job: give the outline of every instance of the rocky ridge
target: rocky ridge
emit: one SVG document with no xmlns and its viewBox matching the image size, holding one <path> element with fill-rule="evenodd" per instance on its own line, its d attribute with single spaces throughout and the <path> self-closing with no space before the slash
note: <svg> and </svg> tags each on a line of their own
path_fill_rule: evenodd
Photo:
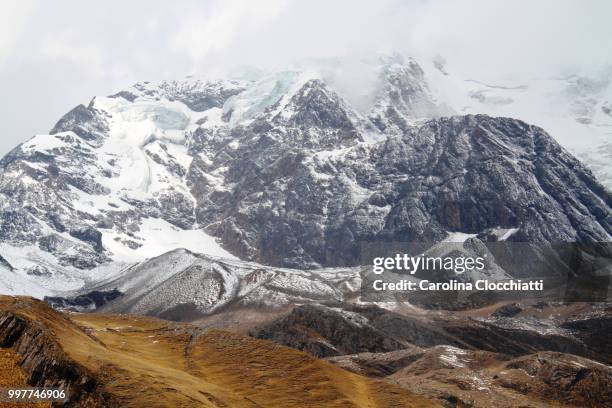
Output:
<svg viewBox="0 0 612 408">
<path fill-rule="evenodd" d="M 552 405 L 569 406 L 607 406 L 612 402 L 608 388 L 612 375 L 610 348 L 592 340 L 606 337 L 609 305 L 569 304 L 534 302 L 525 304 L 507 304 L 455 314 L 426 312 L 417 309 L 390 311 L 375 306 L 336 304 L 299 306 L 289 313 L 251 331 L 252 335 L 305 351 L 359 374 L 383 379 L 438 401 L 445 407 L 513 407 L 517 406 L 546 407 Z M 582 322 L 590 327 L 592 337 L 584 338 L 586 327 L 572 322 Z M 511 309 L 512 317 L 505 316 Z"/>
</svg>

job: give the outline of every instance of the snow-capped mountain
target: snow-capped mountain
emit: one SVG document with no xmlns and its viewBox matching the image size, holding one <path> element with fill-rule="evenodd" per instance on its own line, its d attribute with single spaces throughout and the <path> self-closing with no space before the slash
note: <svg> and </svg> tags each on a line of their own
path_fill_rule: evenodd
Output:
<svg viewBox="0 0 612 408">
<path fill-rule="evenodd" d="M 360 99 L 348 94 L 335 69 L 300 69 L 260 74 L 254 77 L 213 80 L 190 79 L 139 84 L 108 97 L 97 97 L 67 113 L 47 135 L 38 135 L 14 149 L 0 161 L 0 251 L 4 281 L 0 290 L 11 293 L 23 291 L 38 295 L 56 290 L 71 290 L 113 277 L 127 266 L 178 248 L 223 258 L 255 261 L 267 265 L 307 269 L 358 264 L 361 242 L 423 240 L 441 241 L 454 233 L 495 235 L 496 231 L 513 231 L 503 238 L 520 241 L 609 241 L 612 230 L 611 195 L 580 162 L 555 142 L 544 130 L 516 119 L 474 115 L 443 117 L 461 111 L 452 100 L 445 100 L 432 84 L 427 72 L 415 60 L 392 57 L 376 60 L 373 84 Z"/>
<path fill-rule="evenodd" d="M 610 190 L 612 186 L 612 168 L 610 158 L 612 154 L 612 66 L 596 67 L 581 71 L 577 70 L 547 77 L 494 80 L 480 80 L 476 77 L 466 76 L 462 77 L 453 72 L 451 67 L 447 66 L 443 58 L 438 58 L 431 64 L 423 64 L 426 78 L 431 85 L 431 93 L 450 107 L 458 114 L 474 113 L 517 118 L 545 129 L 564 147 L 581 159 L 594 173 L 600 182 Z"/>
</svg>

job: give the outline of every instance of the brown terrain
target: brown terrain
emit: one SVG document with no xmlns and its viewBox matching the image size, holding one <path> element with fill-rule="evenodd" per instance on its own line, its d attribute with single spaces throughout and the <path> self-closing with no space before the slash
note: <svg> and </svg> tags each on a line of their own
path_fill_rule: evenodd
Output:
<svg viewBox="0 0 612 408">
<path fill-rule="evenodd" d="M 0 349 L 0 388 L 13 388 L 28 387 L 27 379 L 26 375 L 19 365 L 21 358 L 13 349 Z M 50 403 L 12 403 L 0 401 L 0 407 L 7 408 L 38 408 L 49 407 Z"/>
<path fill-rule="evenodd" d="M 382 379 L 439 402 L 448 408 L 465 407 L 612 407 L 612 368 L 610 364 L 611 305 L 603 303 L 575 303 L 537 302 L 503 303 L 480 309 L 458 312 L 421 310 L 405 306 L 391 311 L 372 305 L 333 304 L 300 306 L 284 316 L 251 331 L 252 335 L 303 350 L 353 372 L 369 377 Z"/>
<path fill-rule="evenodd" d="M 68 406 L 99 407 L 425 407 L 474 408 L 612 407 L 612 369 L 610 365 L 610 304 L 502 303 L 484 308 L 458 312 L 430 311 L 404 306 L 392 311 L 369 305 L 307 305 L 275 310 L 231 310 L 188 324 L 135 315 L 63 313 L 54 310 L 43 302 L 27 297 L 0 297 L 0 386 L 59 386 L 70 390 Z"/>
<path fill-rule="evenodd" d="M 583 407 L 601 407 L 612 406 L 612 371 L 610 367 L 584 358 L 555 352 L 542 352 L 513 359 L 505 355 L 488 352 L 464 350 L 450 346 L 438 346 L 427 349 L 418 348 L 386 353 L 368 353 L 328 358 L 331 362 L 354 372 L 378 378 L 385 378 L 391 382 L 410 389 L 417 393 L 438 399 L 446 406 L 459 407 L 548 407 L 552 406 Z"/>
<path fill-rule="evenodd" d="M 303 352 L 263 340 L 215 329 L 205 330 L 191 325 L 175 323 L 142 316 L 87 314 L 65 314 L 53 310 L 47 304 L 32 298 L 2 296 L 0 300 L 0 350 L 2 358 L 2 382 L 12 385 L 53 386 L 69 389 L 70 401 L 66 406 L 91 407 L 374 407 L 436 407 L 438 403 L 420 396 L 388 381 L 370 378 L 353 373 Z"/>
</svg>

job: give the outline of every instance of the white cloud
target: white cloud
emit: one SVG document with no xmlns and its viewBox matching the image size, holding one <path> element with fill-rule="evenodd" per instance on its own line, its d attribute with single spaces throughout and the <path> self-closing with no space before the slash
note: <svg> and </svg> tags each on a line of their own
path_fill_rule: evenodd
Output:
<svg viewBox="0 0 612 408">
<path fill-rule="evenodd" d="M 257 0 L 186 0 L 179 2 L 148 0 L 93 2 L 62 0 L 44 2 L 4 0 L 0 4 L 0 86 L 3 92 L 0 108 L 0 152 L 4 152 L 36 132 L 46 132 L 61 115 L 76 104 L 86 102 L 94 95 L 111 93 L 136 81 L 175 78 L 194 73 L 219 75 L 235 65 L 254 65 L 266 68 L 282 66 L 307 57 L 365 56 L 395 50 L 427 59 L 438 54 L 443 55 L 454 72 L 481 77 L 508 75 L 552 75 L 564 68 L 586 67 L 612 61 L 612 25 L 608 22 L 612 11 L 612 2 L 606 0 L 583 2 L 568 0 L 509 1 L 493 0 L 383 0 L 359 2 L 346 0 Z"/>
<path fill-rule="evenodd" d="M 26 23 L 35 6 L 35 1 L 27 0 L 7 0 L 0 3 L 0 65 L 4 62 L 14 50 L 17 45 L 18 40 L 26 26 Z"/>
<path fill-rule="evenodd" d="M 65 59 L 68 63 L 80 65 L 85 69 L 93 69 L 100 74 L 104 71 L 104 64 L 102 52 L 98 47 L 88 44 L 75 44 L 68 41 L 64 41 L 60 39 L 47 39 L 43 41 L 40 50 L 42 58 L 61 59 Z"/>
<path fill-rule="evenodd" d="M 209 4 L 209 8 L 203 12 L 191 6 L 183 10 L 186 17 L 182 19 L 177 31 L 170 40 L 170 44 L 180 50 L 191 58 L 195 68 L 201 67 L 206 58 L 212 54 L 221 52 L 234 45 L 240 32 L 244 31 L 249 32 L 257 29 L 275 19 L 287 4 L 284 0 L 263 0 L 255 1 L 243 0 L 223 1 L 219 0 Z"/>
<path fill-rule="evenodd" d="M 465 1 L 440 0 L 425 3 L 420 9 L 411 35 L 411 48 L 417 52 L 426 53 L 431 50 L 445 55 L 450 62 L 462 67 L 464 71 L 480 72 L 491 75 L 518 73 L 541 75 L 568 65 L 580 65 L 599 64 L 612 61 L 612 43 L 607 40 L 612 34 L 609 18 L 612 14 L 612 2 L 595 0 L 587 2 L 567 0 L 544 0 L 532 1 L 526 0 L 504 1 L 479 0 Z"/>
</svg>

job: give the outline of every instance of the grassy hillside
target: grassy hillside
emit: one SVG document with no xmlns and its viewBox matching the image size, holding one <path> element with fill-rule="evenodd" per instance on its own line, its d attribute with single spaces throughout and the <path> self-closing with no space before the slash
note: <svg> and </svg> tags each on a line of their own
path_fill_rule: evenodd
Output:
<svg viewBox="0 0 612 408">
<path fill-rule="evenodd" d="M 394 385 L 354 374 L 302 352 L 262 340 L 218 330 L 207 331 L 190 326 L 139 316 L 77 314 L 67 315 L 56 312 L 40 301 L 29 298 L 0 297 L 0 344 L 9 345 L 7 339 L 13 338 L 11 346 L 24 356 L 24 369 L 31 381 L 44 368 L 45 378 L 71 385 L 73 392 L 93 395 L 89 399 L 75 393 L 73 400 L 80 398 L 90 406 L 153 407 L 367 407 L 377 408 L 398 407 L 430 407 L 436 404 Z M 10 335 L 2 321 L 8 321 L 7 317 L 25 324 L 19 335 Z M 35 360 L 27 346 L 40 343 L 42 356 Z M 61 378 L 61 373 L 71 370 L 79 374 L 68 378 Z M 47 359 L 55 360 L 61 372 L 54 372 Z M 89 384 L 79 389 L 79 383 Z M 33 340 L 43 338 L 42 343 Z"/>
</svg>

